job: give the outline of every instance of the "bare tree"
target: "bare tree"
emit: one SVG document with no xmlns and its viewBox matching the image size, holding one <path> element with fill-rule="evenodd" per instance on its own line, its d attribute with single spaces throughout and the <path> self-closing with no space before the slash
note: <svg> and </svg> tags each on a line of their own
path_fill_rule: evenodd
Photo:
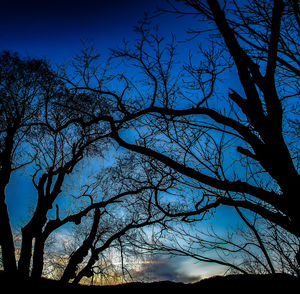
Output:
<svg viewBox="0 0 300 294">
<path fill-rule="evenodd" d="M 31 58 L 23 59 L 16 54 L 8 52 L 2 52 L 0 56 L 0 99 L 0 130 L 1 134 L 0 143 L 0 175 L 1 181 L 0 219 L 0 242 L 2 250 L 3 265 L 6 272 L 16 274 L 16 259 L 14 253 L 14 246 L 12 232 L 10 226 L 9 216 L 7 211 L 5 190 L 11 176 L 12 172 L 28 164 L 31 160 L 27 155 L 26 147 L 24 145 L 33 125 L 39 122 L 43 111 L 43 105 L 55 95 L 60 95 L 61 89 L 61 85 L 45 60 L 35 59 Z"/>
<path fill-rule="evenodd" d="M 136 237 L 135 246 L 149 252 L 160 254 L 175 255 L 189 257 L 198 262 L 212 263 L 220 265 L 224 268 L 224 272 L 244 274 L 273 274 L 278 273 L 289 274 L 295 276 L 299 276 L 298 264 L 295 257 L 299 247 L 299 240 L 293 235 L 255 215 L 247 213 L 247 217 L 238 208 L 237 212 L 242 221 L 237 227 L 232 227 L 222 230 L 215 228 L 215 224 L 208 221 L 203 223 L 200 227 L 198 222 L 193 224 L 184 222 L 169 224 L 164 230 L 155 232 L 150 236 L 140 235 L 140 239 Z"/>
<path fill-rule="evenodd" d="M 1 139 L 4 147 L 1 151 L 1 171 L 3 175 L 1 214 L 2 222 L 1 242 L 4 267 L 11 272 L 16 270 L 11 231 L 5 201 L 5 190 L 12 168 L 12 155 L 29 126 L 32 132 L 37 131 L 41 140 L 49 140 L 38 153 L 43 159 L 33 156 L 38 168 L 33 178 L 33 183 L 39 194 L 36 210 L 31 221 L 23 229 L 23 240 L 19 268 L 24 275 L 28 275 L 31 257 L 32 239 L 36 241 L 34 255 L 41 261 L 43 243 L 52 231 L 67 222 L 79 223 L 89 212 L 94 211 L 94 221 L 84 243 L 70 260 L 66 282 L 73 277 L 79 263 L 90 253 L 89 259 L 82 271 L 78 272 L 74 282 L 89 274 L 99 254 L 114 242 L 122 239 L 128 231 L 168 218 L 174 218 L 187 222 L 203 220 L 221 205 L 233 207 L 239 211 L 246 210 L 258 215 L 298 239 L 300 235 L 299 216 L 297 204 L 299 187 L 299 146 L 293 134 L 298 133 L 297 102 L 295 98 L 299 93 L 299 52 L 298 48 L 299 10 L 295 2 L 286 0 L 238 2 L 183 0 L 188 10 L 178 9 L 175 2 L 170 2 L 170 12 L 185 15 L 196 15 L 205 26 L 204 30 L 195 28 L 190 31 L 200 37 L 209 37 L 211 41 L 199 49 L 197 65 L 193 54 L 189 56 L 184 66 L 179 68 L 176 63 L 176 49 L 174 35 L 168 43 L 155 32 L 150 31 L 147 22 L 142 22 L 136 29 L 139 39 L 133 46 L 125 42 L 123 47 L 113 50 L 111 58 L 101 68 L 97 63 L 100 57 L 93 49 L 84 48 L 81 55 L 75 60 L 72 72 L 62 71 L 58 83 L 44 77 L 48 84 L 42 88 L 46 92 L 43 107 L 43 122 L 37 123 L 28 122 L 36 111 L 30 110 L 21 123 L 19 113 L 23 114 L 26 105 L 13 100 L 12 88 L 2 86 L 1 91 L 8 104 L 1 107 Z M 72 172 L 78 162 L 91 151 L 99 151 L 98 141 L 110 136 L 118 146 L 145 156 L 147 164 L 146 178 L 148 193 L 132 193 L 132 183 L 139 183 L 135 173 L 126 174 L 125 186 L 111 198 L 112 203 L 117 203 L 121 194 L 148 195 L 137 203 L 145 214 L 136 214 L 137 206 L 126 206 L 129 216 L 128 222 L 122 221 L 111 234 L 102 239 L 101 230 L 95 233 L 99 215 L 107 202 L 93 202 L 80 211 L 61 220 L 58 207 L 55 220 L 46 218 L 61 190 L 65 177 Z M 252 230 L 257 242 L 261 241 L 254 226 L 249 222 L 248 228 Z M 17 80 L 6 73 L 9 85 L 18 86 Z M 269 269 L 273 271 L 267 250 L 264 254 Z M 227 96 L 219 89 L 225 85 L 229 92 Z M 41 272 L 41 264 L 36 263 L 37 277 Z M 34 106 L 37 100 L 33 99 L 28 103 Z M 34 148 L 40 149 L 40 144 L 32 144 Z M 49 98 L 59 98 L 50 103 Z M 127 204 L 134 199 L 129 197 Z M 25 77 L 31 76 L 26 72 Z"/>
<path fill-rule="evenodd" d="M 299 170 L 298 145 L 293 138 L 291 126 L 297 124 L 296 112 L 297 102 L 294 98 L 299 94 L 298 79 L 299 72 L 298 47 L 299 12 L 293 1 L 276 0 L 271 1 L 252 1 L 242 3 L 212 0 L 202 1 L 182 1 L 189 11 L 176 8 L 176 3 L 171 2 L 171 12 L 197 16 L 205 26 L 205 30 L 194 28 L 192 32 L 213 40 L 197 56 L 200 61 L 198 66 L 192 57 L 181 71 L 175 65 L 175 51 L 174 38 L 165 46 L 164 39 L 148 30 L 147 23 L 143 22 L 136 30 L 140 37 L 134 47 L 125 42 L 123 47 L 113 51 L 111 62 L 116 65 L 119 60 L 127 67 L 125 72 L 98 79 L 96 84 L 91 81 L 99 76 L 95 68 L 86 63 L 85 70 L 80 72 L 81 82 L 72 86 L 102 95 L 106 95 L 116 111 L 113 115 L 107 117 L 111 130 L 112 138 L 122 147 L 155 159 L 180 174 L 179 181 L 187 188 L 195 188 L 192 196 L 185 199 L 185 205 L 175 206 L 162 204 L 156 196 L 156 205 L 168 216 L 189 220 L 200 219 L 221 205 L 245 209 L 257 214 L 299 238 L 299 215 L 297 205 L 299 186 Z M 225 85 L 220 80 L 232 76 L 234 90 L 229 87 L 227 98 L 218 88 Z M 109 87 L 113 81 L 118 87 L 118 91 L 112 91 Z M 97 116 L 90 117 L 90 124 L 98 121 Z M 126 136 L 130 125 L 130 136 Z"/>
<path fill-rule="evenodd" d="M 77 282 L 89 271 L 101 253 L 117 240 L 121 244 L 121 238 L 129 231 L 158 222 L 164 218 L 158 210 L 154 211 L 151 191 L 160 189 L 161 181 L 154 183 L 156 177 L 142 176 L 137 169 L 136 174 L 120 161 L 118 164 L 126 170 L 115 169 L 113 173 L 104 169 L 105 176 L 100 176 L 92 184 L 87 181 L 79 188 L 80 195 L 73 195 L 71 191 L 63 191 L 67 180 L 86 158 L 100 159 L 110 145 L 111 131 L 109 121 L 116 111 L 108 98 L 103 94 L 91 93 L 78 88 L 67 88 L 65 83 L 49 70 L 45 62 L 33 60 L 24 61 L 5 52 L 2 57 L 3 69 L 3 86 L 1 90 L 1 113 L 3 148 L 1 155 L 2 172 L 6 179 L 3 183 L 3 207 L 7 214 L 0 214 L 4 221 L 0 229 L 6 228 L 1 235 L 2 254 L 5 273 L 13 277 L 17 273 L 20 278 L 29 278 L 39 279 L 43 273 L 45 245 L 50 235 L 67 223 L 78 224 L 94 211 L 94 219 L 89 234 L 69 259 L 61 280 L 67 282 L 75 276 L 78 266 L 91 250 L 90 262 L 77 278 Z M 28 163 L 33 170 L 32 181 L 37 197 L 29 222 L 23 226 L 17 265 L 12 235 L 5 203 L 5 189 L 12 171 Z M 59 198 L 64 192 L 73 200 L 77 200 L 78 205 L 72 203 L 73 209 L 66 214 L 61 214 L 65 204 L 58 203 Z M 24 163 L 16 161 L 16 157 L 22 147 L 26 151 Z M 108 215 L 109 230 L 101 230 L 103 217 Z M 100 186 L 105 186 L 106 191 L 100 192 Z M 97 117 L 97 122 L 89 121 L 92 117 Z M 102 171 L 100 166 L 98 172 Z"/>
<path fill-rule="evenodd" d="M 161 224 L 167 221 L 166 216 L 157 209 L 154 199 L 154 194 L 170 188 L 169 174 L 165 172 L 161 173 L 151 170 L 148 161 L 143 158 L 138 158 L 132 154 L 126 154 L 117 160 L 118 163 L 99 177 L 103 183 L 102 188 L 104 194 L 108 199 L 106 203 L 110 205 L 101 207 L 101 212 L 96 210 L 92 220 L 92 224 L 85 235 L 83 243 L 72 254 L 65 270 L 60 280 L 65 283 L 73 279 L 73 284 L 79 283 L 83 277 L 91 277 L 95 274 L 94 267 L 99 271 L 98 261 L 100 256 L 105 256 L 106 250 L 112 248 L 121 255 L 122 264 L 125 253 L 125 248 L 132 252 L 133 243 L 130 241 L 139 229 L 157 224 Z M 109 196 L 117 191 L 117 197 Z M 121 268 L 125 269 L 124 263 Z M 115 200 L 114 202 L 109 199 Z M 93 206 L 96 207 L 97 203 Z"/>
<path fill-rule="evenodd" d="M 226 18 L 224 12 L 217 1 L 208 1 L 206 5 L 194 0 L 193 6 L 199 14 L 214 22 L 216 28 L 224 40 L 224 45 L 233 60 L 237 70 L 237 75 L 243 88 L 245 97 L 231 89 L 228 99 L 224 101 L 224 113 L 213 107 L 213 94 L 192 103 L 190 107 L 182 107 L 182 101 L 176 108 L 174 102 L 170 105 L 170 92 L 164 85 L 171 85 L 163 82 L 169 75 L 170 62 L 166 62 L 164 71 L 160 70 L 163 64 L 159 52 L 154 56 L 148 55 L 144 44 L 150 41 L 144 31 L 141 31 L 142 38 L 134 54 L 127 49 L 115 52 L 115 57 L 124 57 L 136 64 L 142 69 L 153 87 L 153 98 L 137 110 L 126 115 L 136 119 L 136 134 L 139 138 L 135 143 L 129 142 L 120 135 L 118 126 L 112 123 L 113 137 L 121 146 L 157 159 L 193 181 L 208 191 L 204 201 L 198 202 L 194 210 L 182 212 L 182 216 L 197 215 L 221 204 L 225 205 L 244 208 L 258 213 L 265 218 L 279 225 L 299 237 L 299 221 L 294 203 L 297 199 L 295 193 L 298 189 L 299 177 L 297 170 L 296 159 L 289 149 L 288 143 L 289 137 L 284 127 L 285 117 L 289 117 L 279 93 L 283 90 L 276 80 L 278 40 L 281 33 L 280 28 L 281 16 L 288 7 L 283 1 L 276 1 L 272 7 L 273 15 L 270 30 L 263 31 L 270 39 L 264 68 L 262 65 L 264 58 L 257 62 L 239 42 L 234 29 Z M 228 149 L 213 157 L 213 147 L 225 142 Z M 148 122 L 152 120 L 156 122 L 156 133 Z M 184 99 L 180 92 L 172 91 L 173 100 L 177 95 Z M 142 132 L 137 130 L 148 125 L 151 130 Z M 164 140 L 166 147 L 163 152 L 157 149 L 165 147 L 160 144 Z M 236 196 L 226 197 L 228 191 L 232 192 Z M 213 170 L 214 160 L 219 161 Z M 227 157 L 231 155 L 235 154 L 231 161 Z M 155 87 L 159 81 L 162 88 Z M 159 74 L 163 74 L 165 78 L 160 78 Z M 129 111 L 124 102 L 123 106 Z M 225 107 L 229 101 L 229 108 Z"/>
<path fill-rule="evenodd" d="M 56 200 L 62 191 L 65 179 L 73 170 L 76 165 L 85 157 L 97 153 L 101 157 L 101 146 L 98 142 L 98 148 L 95 147 L 95 142 L 105 138 L 107 135 L 105 128 L 99 127 L 97 133 L 92 129 L 83 131 L 74 124 L 70 124 L 70 118 L 62 111 L 53 104 L 47 103 L 44 123 L 38 126 L 32 131 L 29 146 L 32 147 L 34 160 L 36 167 L 32 182 L 37 192 L 37 202 L 31 219 L 22 229 L 22 238 L 21 251 L 18 266 L 18 270 L 21 276 L 28 277 L 29 273 L 33 240 L 35 238 L 35 245 L 33 269 L 33 275 L 39 275 L 35 272 L 41 272 L 42 256 L 44 244 L 46 240 L 47 234 L 43 234 L 43 230 L 48 218 L 48 213 L 53 207 Z M 61 100 L 65 97 L 58 97 Z"/>
</svg>

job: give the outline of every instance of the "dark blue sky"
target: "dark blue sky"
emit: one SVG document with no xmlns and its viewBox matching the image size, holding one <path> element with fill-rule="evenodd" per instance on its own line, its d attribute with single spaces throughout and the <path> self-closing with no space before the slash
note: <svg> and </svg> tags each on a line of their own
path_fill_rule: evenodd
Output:
<svg viewBox="0 0 300 294">
<path fill-rule="evenodd" d="M 8 1 L 2 1 L 0 13 L 0 50 L 6 50 L 17 51 L 22 55 L 37 56 L 35 57 L 44 56 L 55 62 L 62 62 L 78 53 L 82 45 L 82 40 L 93 40 L 96 46 L 99 51 L 114 47 L 121 42 L 123 38 L 130 39 L 134 38 L 133 29 L 137 22 L 143 18 L 145 12 L 151 12 L 155 11 L 157 7 L 166 7 L 166 0 L 160 0 L 59 0 L 46 1 L 28 0 L 12 0 Z M 156 18 L 154 22 L 159 24 L 162 31 L 175 31 L 182 30 L 182 20 L 176 21 L 174 16 L 165 16 Z"/>
</svg>

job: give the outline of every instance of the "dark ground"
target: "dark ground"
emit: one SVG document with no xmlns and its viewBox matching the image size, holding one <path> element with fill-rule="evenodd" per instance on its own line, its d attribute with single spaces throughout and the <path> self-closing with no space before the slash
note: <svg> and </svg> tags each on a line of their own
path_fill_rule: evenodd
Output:
<svg viewBox="0 0 300 294">
<path fill-rule="evenodd" d="M 22 282 L 15 280 L 11 281 L 0 274 L 0 294 L 9 293 L 16 290 L 20 293 L 30 290 L 36 290 L 36 293 L 43 293 L 44 291 L 57 292 L 52 294 L 67 293 L 82 293 L 86 294 L 93 293 L 123 293 L 124 291 L 128 291 L 132 293 L 143 293 L 140 291 L 154 291 L 159 290 L 180 291 L 180 293 L 184 293 L 184 291 L 189 291 L 185 294 L 203 292 L 204 293 L 224 293 L 248 293 L 252 292 L 256 294 L 265 293 L 270 293 L 274 292 L 287 294 L 288 293 L 299 293 L 300 285 L 300 280 L 288 275 L 278 274 L 274 276 L 270 275 L 239 275 L 217 276 L 210 278 L 201 280 L 200 282 L 188 284 L 178 283 L 167 281 L 148 283 L 132 283 L 110 286 L 87 286 L 81 285 L 77 286 L 67 285 L 62 285 L 57 281 L 44 279 L 39 282 L 28 281 Z"/>
</svg>

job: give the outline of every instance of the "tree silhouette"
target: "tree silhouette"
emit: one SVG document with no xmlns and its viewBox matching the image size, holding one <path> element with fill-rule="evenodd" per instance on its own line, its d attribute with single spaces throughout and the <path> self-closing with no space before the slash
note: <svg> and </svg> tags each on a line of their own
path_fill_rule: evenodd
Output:
<svg viewBox="0 0 300 294">
<path fill-rule="evenodd" d="M 289 149 L 286 142 L 290 139 L 284 126 L 284 101 L 286 97 L 279 97 L 282 90 L 280 82 L 276 79 L 277 59 L 280 37 L 285 38 L 281 34 L 280 26 L 282 18 L 289 6 L 282 1 L 275 1 L 272 10 L 272 20 L 268 26 L 269 30 L 261 32 L 269 42 L 265 53 L 266 57 L 255 61 L 249 48 L 243 48 L 237 34 L 217 1 L 207 1 L 207 5 L 196 1 L 185 2 L 197 10 L 196 12 L 213 21 L 224 41 L 224 45 L 233 60 L 245 97 L 232 89 L 228 95 L 229 101 L 234 108 L 230 107 L 231 113 L 225 114 L 209 106 L 209 100 L 213 92 L 186 108 L 170 106 L 170 99 L 167 95 L 167 87 L 160 95 L 164 94 L 161 104 L 155 100 L 159 97 L 154 82 L 153 98 L 146 107 L 128 115 L 134 116 L 137 120 L 148 114 L 159 116 L 160 127 L 163 131 L 164 136 L 176 142 L 182 148 L 185 155 L 194 156 L 198 162 L 195 166 L 185 161 L 167 155 L 151 147 L 145 137 L 140 138 L 144 145 L 128 142 L 120 136 L 117 127 L 113 130 L 113 138 L 122 146 L 131 150 L 153 157 L 171 167 L 182 174 L 198 182 L 206 187 L 215 189 L 219 191 L 215 197 L 207 197 L 209 204 L 204 201 L 193 211 L 179 212 L 178 216 L 192 216 L 206 211 L 211 208 L 221 205 L 236 206 L 256 212 L 299 237 L 299 219 L 296 206 L 297 196 L 295 191 L 299 191 L 299 177 L 293 155 Z M 218 171 L 210 170 L 203 158 L 196 158 L 193 148 L 201 136 L 205 137 L 204 129 L 207 132 L 211 130 L 227 134 L 236 140 L 235 146 L 238 154 L 242 155 L 247 163 L 246 167 L 251 175 L 248 180 L 240 173 L 225 175 L 225 162 L 219 162 Z M 134 55 L 128 51 L 115 52 L 117 57 L 125 57 L 140 64 L 150 79 L 158 82 L 158 78 L 155 74 L 165 75 L 160 81 L 167 81 L 168 71 L 154 72 L 160 69 L 159 59 L 155 60 L 153 65 L 145 62 L 147 57 L 143 44 L 147 42 L 146 35 L 142 31 L 142 38 L 138 52 Z M 260 165 L 260 172 L 271 178 L 273 186 L 260 185 L 260 181 L 255 181 L 255 171 L 249 170 L 252 165 Z M 235 198 L 226 196 L 227 191 L 238 194 Z M 213 125 L 211 128 L 202 117 L 208 117 Z M 194 137 L 190 140 L 184 141 L 188 134 Z M 182 129 L 189 127 L 190 132 Z M 290 77 L 292 83 L 295 76 Z M 222 161 L 221 155 L 216 155 Z"/>
<path fill-rule="evenodd" d="M 83 218 L 91 217 L 89 228 L 80 244 L 69 258 L 61 281 L 78 283 L 84 276 L 90 276 L 98 257 L 112 244 L 123 246 L 122 239 L 135 229 L 176 219 L 188 223 L 202 220 L 211 215 L 221 205 L 235 208 L 254 235 L 267 263 L 264 267 L 272 272 L 276 271 L 256 227 L 246 219 L 244 212 L 249 211 L 271 223 L 278 239 L 285 232 L 300 240 L 300 219 L 297 205 L 299 186 L 299 126 L 297 96 L 299 92 L 299 11 L 296 1 L 290 0 L 228 2 L 213 0 L 181 0 L 187 10 L 170 1 L 170 9 L 161 12 L 178 14 L 188 17 L 194 14 L 201 22 L 201 28 L 192 28 L 193 39 L 209 37 L 209 42 L 202 42 L 198 54 L 188 56 L 185 64 L 179 68 L 176 59 L 175 37 L 168 44 L 145 20 L 135 29 L 139 37 L 133 48 L 127 43 L 113 50 L 110 58 L 102 67 L 98 64 L 99 56 L 92 48 L 84 48 L 73 64 L 72 70 L 55 73 L 44 60 L 22 59 L 5 51 L 0 57 L 0 116 L 1 130 L 0 169 L 1 184 L 0 197 L 0 241 L 5 272 L 14 276 L 17 271 L 21 277 L 41 278 L 43 269 L 45 242 L 53 232 L 67 223 L 80 224 Z M 89 199 L 83 206 L 63 217 L 56 201 L 61 194 L 66 180 L 86 157 L 102 157 L 102 151 L 115 145 L 131 152 L 128 160 L 118 162 L 117 168 L 123 172 L 108 171 L 106 182 L 100 180 L 97 185 L 104 187 L 105 193 L 90 194 L 91 185 L 86 184 L 82 194 L 74 199 Z M 31 219 L 23 228 L 20 258 L 17 267 L 12 233 L 5 198 L 5 190 L 13 171 L 28 164 L 34 165 L 33 183 L 38 195 L 35 209 Z M 295 255 L 300 264 L 300 249 Z M 122 219 L 118 214 L 118 210 L 125 212 Z"/>
<path fill-rule="evenodd" d="M 296 258 L 299 246 L 299 239 L 293 235 L 254 214 L 247 213 L 247 217 L 242 213 L 240 209 L 236 208 L 238 214 L 244 222 L 234 227 L 229 227 L 225 230 L 221 230 L 213 224 L 200 226 L 196 224 L 187 224 L 183 222 L 173 224 L 169 224 L 167 229 L 154 235 L 150 238 L 141 237 L 136 239 L 134 243 L 136 247 L 156 253 L 163 253 L 171 256 L 175 255 L 189 257 L 198 262 L 214 263 L 223 267 L 225 271 L 229 273 L 248 274 L 265 274 L 288 273 L 299 278 L 299 267 Z"/>
<path fill-rule="evenodd" d="M 16 273 L 16 260 L 14 254 L 14 246 L 12 234 L 5 198 L 5 190 L 13 171 L 22 167 L 29 163 L 23 143 L 30 137 L 30 132 L 33 126 L 39 122 L 43 106 L 50 97 L 60 92 L 60 84 L 46 62 L 45 60 L 31 59 L 21 59 L 17 54 L 13 54 L 9 52 L 2 52 L 0 56 L 0 78 L 1 82 L 0 87 L 0 117 L 1 128 L 0 171 L 1 184 L 0 219 L 0 242 L 2 250 L 3 264 L 6 271 L 12 273 Z"/>
<path fill-rule="evenodd" d="M 1 141 L 1 171 L 4 181 L 1 180 L 2 190 L 2 210 L 7 213 L 1 214 L 1 243 L 4 271 L 9 277 L 30 278 L 37 280 L 41 278 L 44 265 L 45 245 L 50 235 L 66 224 L 79 224 L 94 211 L 94 221 L 88 236 L 70 258 L 62 277 L 64 283 L 75 277 L 78 266 L 92 249 L 92 258 L 89 266 L 82 272 L 78 281 L 90 271 L 99 254 L 109 247 L 116 239 L 120 239 L 128 231 L 158 222 L 165 218 L 151 208 L 152 190 L 157 188 L 148 178 L 138 181 L 132 177 L 123 178 L 115 174 L 113 183 L 109 177 L 114 175 L 107 169 L 98 167 L 93 184 L 86 179 L 83 186 L 74 185 L 73 189 L 79 188 L 78 196 L 64 189 L 67 180 L 84 160 L 104 158 L 105 150 L 111 149 L 110 130 L 106 117 L 113 112 L 102 96 L 97 99 L 85 92 L 68 89 L 63 81 L 49 69 L 47 63 L 41 60 L 25 60 L 6 52 L 1 55 L 3 82 L 1 90 Z M 29 221 L 22 227 L 20 254 L 16 257 L 11 228 L 5 202 L 5 188 L 8 183 L 12 171 L 29 164 L 32 171 L 32 183 L 36 191 L 37 201 L 31 204 L 34 208 Z M 85 121 L 85 117 L 69 107 L 80 107 L 81 112 L 89 111 L 93 115 L 103 116 L 103 120 L 98 120 L 96 125 Z M 103 217 L 109 215 L 109 223 L 114 225 L 110 234 L 105 236 L 106 242 L 100 229 Z M 61 213 L 66 205 L 57 202 L 63 191 L 72 203 L 73 210 L 68 213 Z M 127 222 L 123 224 L 119 215 L 122 209 L 118 205 L 125 209 L 126 205 L 135 210 L 126 214 Z M 138 209 L 134 203 L 142 204 L 142 200 L 150 204 Z M 126 174 L 126 168 L 121 174 Z M 23 156 L 18 158 L 22 151 Z M 119 164 L 124 165 L 120 160 Z"/>
<path fill-rule="evenodd" d="M 73 284 L 78 284 L 83 277 L 91 277 L 94 273 L 93 269 L 99 258 L 99 255 L 104 254 L 106 250 L 112 247 L 122 255 L 124 254 L 125 247 L 131 247 L 128 249 L 132 252 L 133 243 L 126 244 L 138 230 L 142 228 L 160 224 L 164 225 L 168 221 L 166 217 L 156 206 L 154 200 L 154 194 L 170 188 L 169 174 L 151 170 L 147 161 L 144 157 L 139 158 L 131 154 L 126 154 L 119 159 L 117 165 L 104 172 L 102 189 L 108 199 L 106 205 L 98 206 L 96 202 L 92 207 L 96 207 L 92 222 L 91 229 L 87 232 L 83 242 L 72 254 L 60 280 L 65 283 L 71 280 Z M 97 213 L 98 207 L 102 209 Z M 116 197 L 114 193 L 119 193 Z M 110 188 L 115 185 L 114 189 Z M 85 263 L 82 261 L 86 259 Z"/>
<path fill-rule="evenodd" d="M 299 93 L 298 77 L 299 73 L 298 48 L 299 11 L 294 1 L 251 1 L 239 5 L 235 0 L 231 4 L 214 0 L 206 1 L 182 1 L 189 10 L 176 9 L 176 4 L 170 1 L 171 8 L 168 12 L 198 16 L 204 25 L 204 30 L 195 28 L 192 32 L 199 35 L 214 31 L 215 35 L 209 35 L 211 42 L 196 55 L 200 62 L 196 64 L 192 55 L 181 72 L 174 66 L 175 50 L 174 39 L 166 46 L 163 38 L 149 30 L 145 21 L 136 30 L 140 37 L 134 47 L 130 47 L 126 42 L 123 48 L 112 51 L 112 62 L 122 60 L 128 67 L 127 71 L 110 77 L 110 82 L 119 80 L 119 91 L 112 91 L 108 86 L 108 80 L 102 79 L 100 85 L 96 86 L 84 77 L 86 73 L 81 72 L 85 82 L 74 86 L 107 96 L 115 107 L 117 116 L 108 118 L 112 133 L 112 138 L 122 147 L 155 159 L 176 171 L 179 175 L 179 181 L 195 189 L 188 204 L 182 206 L 162 205 L 158 196 L 155 201 L 161 211 L 170 217 L 177 217 L 187 221 L 200 219 L 221 205 L 235 207 L 256 213 L 299 238 L 300 234 L 300 220 L 297 206 L 299 186 L 298 161 L 298 142 L 294 140 L 293 134 L 298 133 L 297 124 L 297 103 L 295 99 Z M 219 93 L 220 79 L 226 79 L 225 73 L 232 77 L 234 89 L 227 85 L 229 92 L 227 97 Z M 130 136 L 125 136 L 123 130 L 130 124 L 131 130 Z M 139 76 L 131 75 L 131 67 L 139 71 Z M 97 76 L 91 66 L 88 77 Z M 98 121 L 96 116 L 90 119 L 91 123 Z"/>
</svg>

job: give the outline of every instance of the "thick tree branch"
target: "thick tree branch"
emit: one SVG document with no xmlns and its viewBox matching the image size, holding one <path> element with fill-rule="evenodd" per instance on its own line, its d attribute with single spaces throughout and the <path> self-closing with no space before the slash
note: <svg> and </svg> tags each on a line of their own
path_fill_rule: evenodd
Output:
<svg viewBox="0 0 300 294">
<path fill-rule="evenodd" d="M 119 145 L 125 148 L 156 159 L 184 175 L 185 175 L 202 183 L 211 187 L 227 191 L 238 192 L 247 194 L 251 195 L 272 205 L 276 207 L 278 206 L 279 195 L 274 192 L 264 190 L 262 188 L 253 186 L 248 183 L 239 181 L 235 181 L 221 180 L 204 174 L 190 167 L 178 162 L 167 156 L 161 153 L 146 147 L 133 144 L 127 142 L 120 137 L 117 131 L 112 132 L 113 137 Z"/>
</svg>

